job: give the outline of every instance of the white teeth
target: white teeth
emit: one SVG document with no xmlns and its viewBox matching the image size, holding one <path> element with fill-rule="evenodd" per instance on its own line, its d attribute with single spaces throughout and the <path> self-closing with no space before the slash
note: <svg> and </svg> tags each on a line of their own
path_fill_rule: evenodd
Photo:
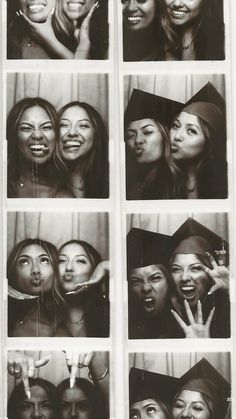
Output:
<svg viewBox="0 0 236 419">
<path fill-rule="evenodd" d="M 70 146 L 73 147 L 71 146 L 79 147 L 83 144 L 82 143 L 77 141 L 71 140 L 67 140 L 65 143 L 66 146 Z"/>
<path fill-rule="evenodd" d="M 147 298 L 143 300 L 146 302 L 152 302 L 154 300 L 151 298 Z"/>
<path fill-rule="evenodd" d="M 36 12 L 41 11 L 43 10 L 45 6 L 41 4 L 34 4 L 36 5 L 31 5 L 28 7 L 30 11 L 32 11 Z"/>
<path fill-rule="evenodd" d="M 172 10 L 172 13 L 178 16 L 184 16 L 187 12 L 184 11 Z"/>
<path fill-rule="evenodd" d="M 139 17 L 130 16 L 129 18 L 128 16 L 128 21 L 134 23 L 141 21 L 141 19 L 143 18 Z"/>
<path fill-rule="evenodd" d="M 35 151 L 43 150 L 47 148 L 46 145 L 38 145 L 40 144 L 36 145 L 37 144 L 33 145 L 30 145 L 30 150 Z"/>
<path fill-rule="evenodd" d="M 180 288 L 184 291 L 191 291 L 195 290 L 195 287 L 189 286 L 185 286 Z"/>
<path fill-rule="evenodd" d="M 74 9 L 74 10 L 79 8 L 81 4 L 82 3 L 67 3 L 69 8 Z"/>
</svg>

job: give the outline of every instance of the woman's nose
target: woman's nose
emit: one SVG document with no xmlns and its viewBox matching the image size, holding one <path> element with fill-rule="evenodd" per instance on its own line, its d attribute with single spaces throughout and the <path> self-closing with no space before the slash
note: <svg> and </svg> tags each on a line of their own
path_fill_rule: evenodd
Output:
<svg viewBox="0 0 236 419">
<path fill-rule="evenodd" d="M 134 142 L 137 146 L 139 144 L 143 144 L 144 142 L 144 137 L 142 133 L 137 133 L 137 136 L 136 134 Z"/>
<path fill-rule="evenodd" d="M 175 0 L 174 2 L 174 6 L 177 7 L 182 7 L 183 5 L 183 0 Z"/>
<path fill-rule="evenodd" d="M 192 417 L 191 412 L 191 407 L 186 405 L 183 410 L 182 413 L 181 417 L 184 418 L 190 418 Z"/>
<path fill-rule="evenodd" d="M 78 129 L 75 127 L 77 126 L 71 125 L 70 129 L 69 127 L 68 135 L 71 137 L 77 136 L 78 134 Z"/>
<path fill-rule="evenodd" d="M 36 126 L 33 130 L 32 137 L 35 139 L 40 139 L 42 137 L 42 133 L 40 128 L 36 128 Z"/>
<path fill-rule="evenodd" d="M 181 280 L 185 282 L 189 281 L 190 279 L 191 281 L 191 277 L 188 271 L 186 270 L 185 269 L 182 273 Z"/>
<path fill-rule="evenodd" d="M 182 137 L 182 133 L 181 129 L 177 129 L 174 134 L 174 141 L 180 142 L 183 141 Z"/>
<path fill-rule="evenodd" d="M 72 271 L 73 269 L 73 264 L 71 260 L 68 260 L 67 264 L 66 265 L 66 269 L 67 273 L 68 271 Z"/>
<path fill-rule="evenodd" d="M 38 260 L 33 260 L 32 263 L 32 273 L 34 274 L 38 274 L 40 271 L 40 266 Z"/>
<path fill-rule="evenodd" d="M 145 292 L 149 292 L 151 289 L 151 283 L 150 285 L 149 281 L 146 281 L 142 283 L 142 291 Z"/>
<path fill-rule="evenodd" d="M 126 10 L 127 10 L 131 12 L 136 11 L 138 8 L 137 4 L 137 0 L 129 0 L 128 5 L 127 3 Z"/>
</svg>

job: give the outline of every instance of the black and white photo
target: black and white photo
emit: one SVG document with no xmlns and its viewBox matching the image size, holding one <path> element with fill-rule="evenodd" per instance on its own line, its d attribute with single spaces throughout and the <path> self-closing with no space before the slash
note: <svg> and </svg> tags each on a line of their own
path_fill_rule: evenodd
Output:
<svg viewBox="0 0 236 419">
<path fill-rule="evenodd" d="M 8 166 L 7 172 L 8 182 L 8 198 L 109 198 L 109 162 L 108 131 L 108 82 L 106 74 L 54 74 L 37 73 L 33 74 L 11 73 L 8 77 L 8 101 L 7 134 Z M 101 88 L 104 95 L 99 94 Z"/>
<path fill-rule="evenodd" d="M 132 75 L 124 77 L 124 135 L 126 158 L 126 199 L 131 200 L 196 199 L 225 199 L 228 195 L 226 113 L 224 75 L 191 75 L 174 76 L 160 75 Z"/>
<path fill-rule="evenodd" d="M 8 337 L 109 337 L 109 329 L 109 221 L 107 213 L 22 213 L 8 213 L 8 253 L 7 268 L 8 290 Z"/>
<path fill-rule="evenodd" d="M 228 236 L 227 214 L 194 214 L 194 218 L 183 215 L 165 214 L 133 214 L 128 216 L 127 253 L 128 319 L 129 339 L 200 338 L 230 338 L 230 301 L 229 294 L 230 282 Z"/>
</svg>

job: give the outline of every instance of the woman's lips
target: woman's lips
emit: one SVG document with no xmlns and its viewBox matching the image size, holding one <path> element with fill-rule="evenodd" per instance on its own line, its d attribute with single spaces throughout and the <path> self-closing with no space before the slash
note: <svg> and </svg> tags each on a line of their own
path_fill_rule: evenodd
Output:
<svg viewBox="0 0 236 419">
<path fill-rule="evenodd" d="M 131 25 L 134 25 L 140 22 L 141 22 L 142 18 L 142 16 L 126 16 L 126 18 L 127 22 Z"/>
<path fill-rule="evenodd" d="M 63 276 L 63 280 L 67 282 L 72 282 L 74 277 L 72 274 L 66 274 Z"/>
<path fill-rule="evenodd" d="M 31 154 L 34 156 L 39 157 L 43 157 L 47 155 L 49 151 L 49 147 L 47 145 L 43 144 L 31 144 L 33 145 L 29 145 L 29 149 Z"/>
<path fill-rule="evenodd" d="M 170 11 L 171 15 L 175 18 L 180 19 L 184 17 L 185 17 L 188 12 L 184 10 L 172 9 L 170 9 Z"/>
<path fill-rule="evenodd" d="M 171 145 L 171 152 L 175 152 L 179 151 L 180 147 L 177 145 Z"/>
<path fill-rule="evenodd" d="M 145 311 L 149 313 L 152 313 L 155 309 L 155 301 L 152 297 L 148 297 L 144 299 L 143 300 L 143 306 Z"/>
<path fill-rule="evenodd" d="M 180 289 L 185 299 L 193 299 L 195 295 L 196 289 L 196 288 L 197 287 L 193 286 L 188 285 L 190 286 L 185 285 L 187 286 L 181 286 Z"/>
<path fill-rule="evenodd" d="M 83 142 L 79 140 L 67 140 L 63 142 L 63 150 L 67 152 L 73 152 L 79 150 L 80 147 L 82 146 Z"/>
<path fill-rule="evenodd" d="M 145 148 L 140 147 L 138 149 L 137 147 L 134 151 L 137 156 L 141 155 L 145 150 L 143 149 Z"/>
<path fill-rule="evenodd" d="M 44 10 L 44 8 L 48 5 L 44 2 L 36 2 L 32 3 L 29 3 L 27 6 L 28 11 L 31 13 L 38 13 Z"/>
</svg>

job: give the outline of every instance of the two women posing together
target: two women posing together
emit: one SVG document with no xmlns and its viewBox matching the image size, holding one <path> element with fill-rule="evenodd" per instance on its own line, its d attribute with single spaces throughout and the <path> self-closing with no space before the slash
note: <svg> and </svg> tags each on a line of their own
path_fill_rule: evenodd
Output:
<svg viewBox="0 0 236 419">
<path fill-rule="evenodd" d="M 7 275 L 9 287 L 8 322 L 9 336 L 18 337 L 28 337 L 37 336 L 46 337 L 50 336 L 105 337 L 109 336 L 109 305 L 108 262 L 103 262 L 100 255 L 95 248 L 85 241 L 73 240 L 66 242 L 58 249 L 52 244 L 46 241 L 38 239 L 26 239 L 15 245 L 9 256 L 7 264 Z"/>
<path fill-rule="evenodd" d="M 220 199 L 227 198 L 227 172 L 226 149 L 226 126 L 225 103 L 223 98 L 211 83 L 208 83 L 185 104 L 140 90 L 134 88 L 124 115 L 126 156 L 126 198 L 132 200 L 171 199 Z"/>
<path fill-rule="evenodd" d="M 15 198 L 105 198 L 109 197 L 108 135 L 102 119 L 96 109 L 87 103 L 75 101 L 65 105 L 57 112 L 53 105 L 45 99 L 36 97 L 34 98 L 25 98 L 14 105 L 10 112 L 7 122 L 8 170 L 8 198 Z"/>
</svg>

